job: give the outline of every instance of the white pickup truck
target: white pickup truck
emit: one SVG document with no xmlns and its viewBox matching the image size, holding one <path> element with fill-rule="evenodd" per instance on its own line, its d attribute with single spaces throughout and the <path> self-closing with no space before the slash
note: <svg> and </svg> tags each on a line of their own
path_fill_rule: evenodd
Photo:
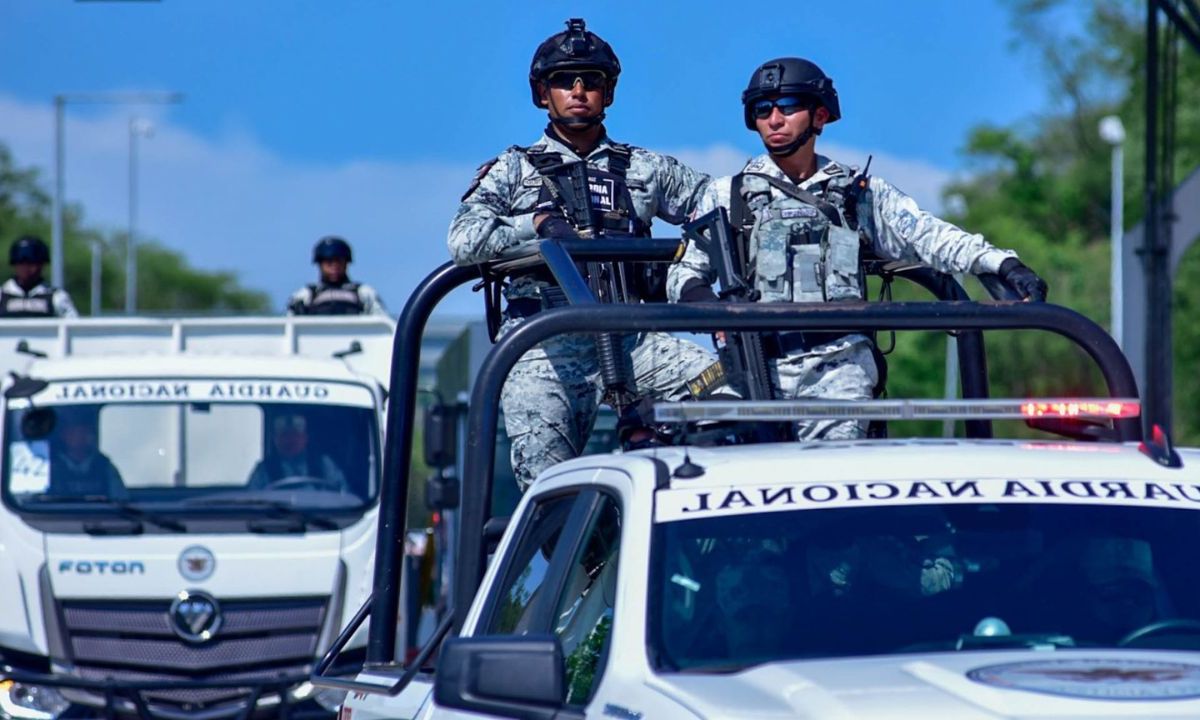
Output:
<svg viewBox="0 0 1200 720">
<path fill-rule="evenodd" d="M 290 717 L 329 716 L 341 696 L 316 690 L 306 680 L 312 663 L 371 590 L 382 441 L 381 429 L 394 325 L 388 318 L 190 318 L 5 322 L 0 325 L 0 352 L 12 374 L 2 384 L 0 440 L 0 717 L 36 720 L 103 715 L 209 719 L 277 714 Z"/>
<path fill-rule="evenodd" d="M 1194 570 L 1194 549 L 1200 541 L 1200 451 L 1180 450 L 1180 467 L 1164 467 L 1132 445 L 1051 441 L 916 439 L 655 450 L 580 458 L 549 470 L 527 491 L 497 550 L 459 636 L 443 643 L 436 676 L 420 677 L 395 697 L 373 692 L 351 692 L 342 718 L 568 718 L 671 719 L 820 718 L 995 720 L 999 718 L 1200 718 L 1200 580 Z M 367 671 L 357 679 L 386 688 L 396 678 Z"/>
<path fill-rule="evenodd" d="M 330 670 L 351 623 L 313 674 L 320 687 L 349 689 L 341 720 L 513 718 L 523 720 L 679 719 L 1000 720 L 1200 717 L 1200 580 L 1194 561 L 1200 538 L 1200 449 L 1173 449 L 1165 432 L 1143 430 L 1132 370 L 1107 332 L 1070 309 L 1039 303 L 970 303 L 963 292 L 919 270 L 912 275 L 948 303 L 695 303 L 681 306 L 597 304 L 564 245 L 547 239 L 537 251 L 572 303 L 540 312 L 501 337 L 478 368 L 466 416 L 454 581 L 440 626 L 410 662 L 397 664 L 385 641 L 368 649 L 368 665 L 351 680 Z M 510 514 L 495 503 L 495 438 L 501 388 L 523 352 L 562 333 L 669 331 L 715 332 L 853 331 L 891 328 L 955 333 L 963 400 L 920 400 L 687 402 L 655 407 L 655 423 L 672 425 L 674 445 L 574 459 L 543 471 Z M 982 330 L 1047 330 L 1072 340 L 1097 363 L 1108 393 L 1100 398 L 990 400 Z M 961 420 L 962 437 L 756 443 L 762 436 L 787 437 L 796 421 L 868 421 L 892 433 L 898 420 Z M 430 297 L 473 279 L 463 268 L 442 267 L 419 287 L 400 321 L 401 332 L 419 330 Z M 1012 418 L 1060 437 L 994 439 L 991 423 Z M 355 623 L 376 613 L 375 633 L 391 618 L 385 593 L 375 605 L 362 607 Z M 385 497 L 406 498 L 406 476 L 386 479 Z M 406 437 L 392 433 L 403 457 Z"/>
</svg>

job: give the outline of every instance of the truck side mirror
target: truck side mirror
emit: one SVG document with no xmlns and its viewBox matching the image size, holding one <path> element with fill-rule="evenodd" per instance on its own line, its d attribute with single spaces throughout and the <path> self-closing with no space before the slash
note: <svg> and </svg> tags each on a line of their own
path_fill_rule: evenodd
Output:
<svg viewBox="0 0 1200 720">
<path fill-rule="evenodd" d="M 553 720 L 557 718 L 584 717 L 580 714 L 564 711 L 567 690 L 564 659 L 558 639 L 550 635 L 447 638 L 441 649 L 434 685 L 435 702 L 444 707 L 501 717 L 535 720 Z"/>
<path fill-rule="evenodd" d="M 456 453 L 456 440 L 455 415 L 451 406 L 439 403 L 426 408 L 424 414 L 423 443 L 424 463 L 431 467 L 443 467 L 453 465 Z"/>
<path fill-rule="evenodd" d="M 460 484 L 452 466 L 435 469 L 432 475 L 427 479 L 425 491 L 426 504 L 429 509 L 437 511 L 454 509 L 458 507 L 460 502 Z"/>
</svg>

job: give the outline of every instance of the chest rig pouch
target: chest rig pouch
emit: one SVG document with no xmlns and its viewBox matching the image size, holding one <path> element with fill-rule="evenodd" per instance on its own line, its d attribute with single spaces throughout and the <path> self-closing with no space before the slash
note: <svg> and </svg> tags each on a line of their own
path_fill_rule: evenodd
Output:
<svg viewBox="0 0 1200 720">
<path fill-rule="evenodd" d="M 768 302 L 817 302 L 865 299 L 865 286 L 861 263 L 861 242 L 859 232 L 846 226 L 841 213 L 831 204 L 798 189 L 772 184 L 781 191 L 760 195 L 752 210 L 753 222 L 746 231 L 749 253 L 754 272 L 754 285 L 762 300 Z M 740 187 L 735 187 L 735 196 L 740 192 Z"/>
</svg>

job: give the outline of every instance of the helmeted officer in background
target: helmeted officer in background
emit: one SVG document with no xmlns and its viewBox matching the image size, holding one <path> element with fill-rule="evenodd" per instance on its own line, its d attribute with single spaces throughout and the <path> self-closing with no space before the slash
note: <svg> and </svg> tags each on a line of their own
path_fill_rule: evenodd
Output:
<svg viewBox="0 0 1200 720">
<path fill-rule="evenodd" d="M 514 146 L 480 167 L 451 224 L 447 243 L 454 262 L 463 266 L 482 263 L 537 242 L 539 237 L 576 237 L 582 229 L 554 194 L 554 178 L 586 170 L 593 234 L 610 237 L 649 237 L 651 221 L 657 217 L 671 223 L 681 223 L 696 207 L 709 178 L 673 158 L 610 140 L 603 123 L 606 108 L 612 103 L 621 66 L 611 47 L 578 19 L 570 19 L 566 31 L 551 36 L 536 48 L 528 78 L 534 106 L 547 110 L 550 122 L 532 146 Z M 542 469 L 580 454 L 591 431 L 602 394 L 595 338 L 591 335 L 555 337 L 526 354 L 515 366 L 503 389 L 502 404 L 507 432 L 512 442 L 512 462 L 519 484 L 526 487 Z M 638 394 L 678 398 L 687 393 L 686 383 L 712 364 L 714 357 L 695 345 L 659 332 L 622 336 L 622 350 L 630 355 L 635 389 Z M 509 279 L 501 334 L 540 310 L 563 302 L 548 272 L 540 270 Z M 666 299 L 647 281 L 631 293 L 642 300 Z"/>
<path fill-rule="evenodd" d="M 914 200 L 889 183 L 816 153 L 815 143 L 825 126 L 841 118 L 840 102 L 832 80 L 814 63 L 798 58 L 779 58 L 757 67 L 742 95 L 745 126 L 759 134 L 768 152 L 751 159 L 739 174 L 717 179 L 710 185 L 695 215 L 699 216 L 721 206 L 728 211 L 736 243 L 744 243 L 753 269 L 752 285 L 762 302 L 865 300 L 866 283 L 861 260 L 863 247 L 884 259 L 919 262 L 945 273 L 997 273 L 1028 300 L 1045 300 L 1047 285 L 1010 251 L 997 249 L 978 234 L 971 234 L 920 209 Z M 870 399 L 880 377 L 870 339 L 858 333 L 780 332 L 770 352 L 776 393 L 782 398 Z M 667 292 L 673 302 L 716 300 L 711 284 L 716 280 L 708 255 L 691 242 L 684 255 L 668 272 Z M 800 439 L 862 437 L 866 426 L 855 421 L 802 422 L 798 428 Z"/>
<path fill-rule="evenodd" d="M 388 315 L 387 311 L 374 288 L 368 285 L 351 281 L 348 277 L 347 268 L 352 261 L 351 246 L 343 239 L 336 236 L 324 236 L 313 247 L 313 263 L 319 266 L 320 279 L 318 283 L 305 285 L 291 296 L 287 309 L 288 315 Z"/>
<path fill-rule="evenodd" d="M 42 273 L 45 265 L 50 262 L 50 253 L 45 243 L 37 236 L 25 235 L 14 241 L 9 249 L 9 261 L 14 273 L 0 288 L 0 318 L 78 317 L 78 313 L 68 293 L 63 289 L 44 284 Z"/>
</svg>

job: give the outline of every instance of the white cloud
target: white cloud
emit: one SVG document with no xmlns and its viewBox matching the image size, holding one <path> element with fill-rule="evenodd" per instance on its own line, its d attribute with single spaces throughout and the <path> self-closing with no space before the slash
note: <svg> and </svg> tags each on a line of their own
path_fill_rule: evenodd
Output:
<svg viewBox="0 0 1200 720">
<path fill-rule="evenodd" d="M 394 312 L 399 310 L 417 281 L 447 258 L 444 231 L 474 168 L 451 163 L 354 160 L 329 165 L 283 159 L 243 129 L 208 139 L 169 123 L 164 109 L 145 113 L 156 125 L 154 137 L 140 141 L 139 233 L 180 251 L 201 269 L 236 269 L 247 285 L 267 290 L 279 308 L 293 288 L 314 278 L 308 255 L 312 244 L 321 234 L 343 234 L 356 248 L 355 276 L 378 287 Z M 115 231 L 127 226 L 128 109 L 86 114 L 69 107 L 66 128 L 66 187 L 68 200 L 83 204 L 90 223 Z M 20 164 L 43 167 L 47 188 L 52 180 L 53 120 L 49 104 L 31 104 L 0 94 L 0 117 L 4 117 L 3 136 Z M 876 153 L 871 172 L 887 178 L 933 210 L 939 206 L 939 194 L 950 173 L 923 162 Z M 729 174 L 740 169 L 748 153 L 729 145 L 673 149 L 678 158 L 712 174 Z M 822 142 L 822 151 L 846 162 L 865 163 L 866 151 Z M 468 315 L 480 312 L 481 301 L 467 293 L 458 293 L 447 309 Z"/>
</svg>

